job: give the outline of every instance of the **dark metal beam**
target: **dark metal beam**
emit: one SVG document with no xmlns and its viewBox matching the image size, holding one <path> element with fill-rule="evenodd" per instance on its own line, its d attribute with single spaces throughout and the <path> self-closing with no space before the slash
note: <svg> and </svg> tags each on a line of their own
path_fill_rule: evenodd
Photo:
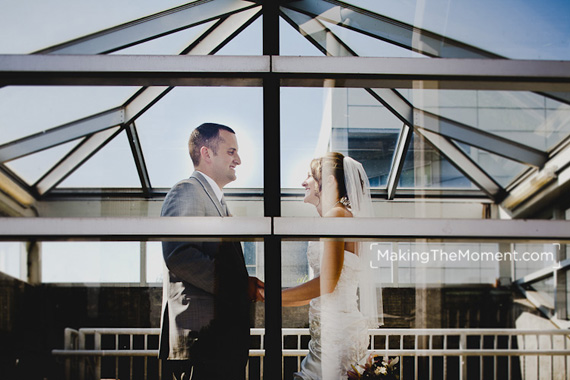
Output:
<svg viewBox="0 0 570 380">
<path fill-rule="evenodd" d="M 138 135 L 136 127 L 134 123 L 131 123 L 125 127 L 129 143 L 140 180 L 143 193 L 150 194 L 152 186 L 151 185 L 150 179 L 146 165 L 141 144 Z"/>
<path fill-rule="evenodd" d="M 247 1 L 229 0 L 198 0 L 178 7 L 133 21 L 95 33 L 70 41 L 38 51 L 34 54 L 106 54 L 148 41 L 238 12 L 257 6 L 255 3 Z"/>
<path fill-rule="evenodd" d="M 423 81 L 424 88 L 454 89 L 525 90 L 570 90 L 570 61 L 531 61 L 464 59 L 444 59 L 336 57 L 248 56 L 140 56 L 118 55 L 75 56 L 41 55 L 0 55 L 0 85 L 160 85 L 181 85 L 262 86 L 262 79 L 270 75 L 281 79 L 281 85 L 298 87 L 311 86 L 359 87 L 366 88 L 416 88 L 419 81 Z"/>
<path fill-rule="evenodd" d="M 282 375 L 282 331 L 281 290 L 282 286 L 281 261 L 281 239 L 276 236 L 264 237 L 265 305 L 265 350 L 264 369 L 263 378 L 268 379 L 280 379 Z M 269 217 L 281 217 L 280 152 L 280 87 L 279 78 L 273 74 L 263 78 L 263 143 L 264 157 L 263 161 L 264 173 L 264 216 Z M 263 5 L 263 54 L 272 58 L 279 55 L 279 5 L 277 1 L 265 1 Z"/>
</svg>

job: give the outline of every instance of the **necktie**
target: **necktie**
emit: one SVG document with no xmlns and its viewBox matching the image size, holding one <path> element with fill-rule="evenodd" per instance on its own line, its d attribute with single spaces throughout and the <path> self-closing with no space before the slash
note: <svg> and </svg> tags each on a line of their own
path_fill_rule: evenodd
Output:
<svg viewBox="0 0 570 380">
<path fill-rule="evenodd" d="M 222 210 L 224 215 L 226 216 L 230 216 L 229 210 L 225 201 L 225 199 L 223 196 L 221 199 Z"/>
</svg>

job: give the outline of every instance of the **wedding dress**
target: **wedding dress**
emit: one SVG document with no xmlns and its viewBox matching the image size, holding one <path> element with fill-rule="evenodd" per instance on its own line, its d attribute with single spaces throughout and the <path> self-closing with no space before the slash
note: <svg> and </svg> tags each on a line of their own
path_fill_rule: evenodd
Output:
<svg viewBox="0 0 570 380">
<path fill-rule="evenodd" d="M 360 258 L 356 255 L 348 251 L 344 251 L 344 264 L 336 287 L 333 292 L 311 300 L 309 312 L 310 333 L 309 352 L 301 364 L 301 371 L 294 374 L 294 379 L 311 380 L 347 380 L 347 371 L 352 367 L 350 366 L 366 359 L 369 342 L 368 327 L 365 319 L 358 309 L 358 298 L 357 294 L 359 274 L 361 269 Z M 319 276 L 323 246 L 323 242 L 310 242 L 307 253 L 309 264 L 315 276 Z"/>
</svg>

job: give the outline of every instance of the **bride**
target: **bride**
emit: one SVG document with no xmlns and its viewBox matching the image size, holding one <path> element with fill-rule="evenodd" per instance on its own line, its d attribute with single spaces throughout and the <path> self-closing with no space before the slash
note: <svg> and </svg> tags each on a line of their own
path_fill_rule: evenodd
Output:
<svg viewBox="0 0 570 380">
<path fill-rule="evenodd" d="M 328 240 L 319 242 L 309 242 L 307 254 L 309 263 L 316 276 L 305 284 L 283 290 L 282 295 L 282 306 L 299 306 L 309 304 L 309 328 L 311 337 L 308 354 L 301 364 L 301 371 L 295 374 L 295 379 L 310 380 L 332 380 L 347 379 L 347 373 L 351 366 L 366 359 L 369 342 L 368 328 L 376 328 L 379 324 L 376 302 L 376 290 L 373 283 L 364 248 L 361 244 L 336 240 Z M 311 162 L 309 174 L 302 185 L 305 189 L 304 202 L 313 204 L 321 217 L 341 217 L 372 216 L 368 179 L 361 163 L 334 151 Z"/>
</svg>

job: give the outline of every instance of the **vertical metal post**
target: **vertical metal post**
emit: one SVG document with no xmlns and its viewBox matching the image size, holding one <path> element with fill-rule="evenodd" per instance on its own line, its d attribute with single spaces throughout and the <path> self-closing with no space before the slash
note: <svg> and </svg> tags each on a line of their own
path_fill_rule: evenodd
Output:
<svg viewBox="0 0 570 380">
<path fill-rule="evenodd" d="M 280 379 L 282 374 L 282 342 L 281 329 L 282 325 L 281 308 L 281 239 L 275 236 L 271 236 L 264 239 L 265 249 L 265 321 L 266 336 L 265 345 L 265 356 L 263 372 L 264 379 Z M 281 195 L 280 188 L 280 95 L 279 80 L 270 75 L 264 79 L 263 85 L 264 113 L 263 117 L 264 123 L 264 213 L 266 217 L 279 217 L 281 213 L 280 199 Z M 263 54 L 267 56 L 279 55 L 279 1 L 273 0 L 263 1 Z"/>
<path fill-rule="evenodd" d="M 567 319 L 568 315 L 567 286 L 567 272 L 564 270 L 560 270 L 555 268 L 553 274 L 554 272 L 554 312 L 557 318 L 562 320 Z M 567 259 L 567 253 L 566 244 L 560 243 L 554 244 L 556 251 L 556 259 L 557 266 L 560 266 L 560 262 L 561 262 Z M 565 220 L 565 212 L 559 209 L 556 209 L 553 214 L 553 220 Z"/>
</svg>

